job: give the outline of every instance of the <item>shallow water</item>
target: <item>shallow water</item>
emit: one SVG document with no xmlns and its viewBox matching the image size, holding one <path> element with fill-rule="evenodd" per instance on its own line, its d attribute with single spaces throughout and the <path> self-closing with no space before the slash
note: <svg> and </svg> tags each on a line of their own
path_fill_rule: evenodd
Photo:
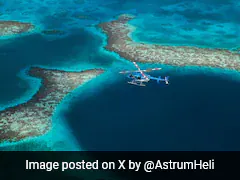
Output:
<svg viewBox="0 0 240 180">
<path fill-rule="evenodd" d="M 6 106 L 9 101 L 21 99 L 29 89 L 29 84 L 17 76 L 22 69 L 32 65 L 41 65 L 51 67 L 82 70 L 87 67 L 103 67 L 109 70 L 116 68 L 107 80 L 115 78 L 117 71 L 126 67 L 130 69 L 129 63 L 120 60 L 111 54 L 104 54 L 101 50 L 103 39 L 85 30 L 95 26 L 100 22 L 107 21 L 122 13 L 130 13 L 136 15 L 136 19 L 130 22 L 138 28 L 132 35 L 135 40 L 161 44 L 202 46 L 224 48 L 234 48 L 239 46 L 240 42 L 239 10 L 240 5 L 237 0 L 219 1 L 220 0 L 197 1 L 187 0 L 183 1 L 177 0 L 127 0 L 64 0 L 60 1 L 54 0 L 24 0 L 0 1 L 1 20 L 19 20 L 33 23 L 39 30 L 50 29 L 62 30 L 67 36 L 44 36 L 39 33 L 28 36 L 6 40 L 0 40 L 0 81 L 2 85 L 0 91 L 0 106 Z M 165 66 L 162 75 L 171 75 L 171 83 L 169 87 L 161 86 L 151 83 L 145 88 L 141 88 L 128 85 L 123 79 L 112 84 L 103 85 L 96 82 L 96 86 L 84 86 L 83 94 L 79 94 L 79 99 L 75 98 L 67 113 L 65 114 L 67 122 L 73 130 L 73 134 L 84 149 L 93 150 L 208 150 L 240 150 L 237 140 L 239 133 L 239 125 L 236 118 L 240 116 L 237 109 L 240 98 L 238 93 L 240 89 L 239 81 L 231 81 L 224 77 L 221 73 L 217 76 L 199 74 L 186 75 L 174 73 Z M 25 146 L 30 149 L 31 144 L 26 143 L 17 147 L 18 150 Z M 33 149 L 38 149 L 36 142 Z M 144 68 L 149 65 L 140 66 Z"/>
</svg>

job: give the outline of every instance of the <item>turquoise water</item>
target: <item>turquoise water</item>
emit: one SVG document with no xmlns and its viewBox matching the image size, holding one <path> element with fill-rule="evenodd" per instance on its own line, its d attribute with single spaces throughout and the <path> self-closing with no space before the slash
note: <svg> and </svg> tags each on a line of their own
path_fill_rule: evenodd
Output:
<svg viewBox="0 0 240 180">
<path fill-rule="evenodd" d="M 205 70 L 200 71 L 196 68 L 184 69 L 165 66 L 162 75 L 171 75 L 172 82 L 170 87 L 161 87 L 151 84 L 144 90 L 127 86 L 121 76 L 117 72 L 123 69 L 133 69 L 132 65 L 125 60 L 119 58 L 115 53 L 108 53 L 102 49 L 105 37 L 94 28 L 95 24 L 113 19 L 117 15 L 124 13 L 136 14 L 136 18 L 130 22 L 138 28 L 133 34 L 134 40 L 152 43 L 175 45 L 185 45 L 224 48 L 230 49 L 239 47 L 240 41 L 240 19 L 239 2 L 233 0 L 219 1 L 215 0 L 205 1 L 196 1 L 164 0 L 160 2 L 156 0 L 111 0 L 107 1 L 99 0 L 63 0 L 59 1 L 53 0 L 13 0 L 11 1 L 0 1 L 1 20 L 16 20 L 33 23 L 37 28 L 36 32 L 30 35 L 0 40 L 0 81 L 1 85 L 0 102 L 1 108 L 13 104 L 19 103 L 24 99 L 30 99 L 29 91 L 38 88 L 39 84 L 32 85 L 27 81 L 22 79 L 19 74 L 24 68 L 34 65 L 79 70 L 96 67 L 101 67 L 107 70 L 107 74 L 100 77 L 88 83 L 74 92 L 75 96 L 73 100 L 69 97 L 69 101 L 60 105 L 53 119 L 54 123 L 60 126 L 61 131 L 56 130 L 50 135 L 42 136 L 39 140 L 48 141 L 52 138 L 62 142 L 70 141 L 79 148 L 79 143 L 85 149 L 126 149 L 127 145 L 124 141 L 127 136 L 131 138 L 130 145 L 134 139 L 149 139 L 151 135 L 143 134 L 144 130 L 138 121 L 148 126 L 148 131 L 155 127 L 150 124 L 159 123 L 160 127 L 170 131 L 177 130 L 170 137 L 169 141 L 158 138 L 167 149 L 176 149 L 213 150 L 235 150 L 240 148 L 233 142 L 234 136 L 238 136 L 239 125 L 235 119 L 239 100 L 239 82 L 237 78 L 238 72 L 230 76 L 228 72 L 218 71 L 213 74 Z M 15 147 L 19 150 L 24 149 L 47 149 L 44 143 L 37 148 L 37 139 Z M 54 29 L 61 30 L 66 34 L 63 36 L 47 36 L 40 33 L 45 29 Z M 199 116 L 198 112 L 193 109 L 178 111 L 178 107 L 189 107 L 190 105 L 197 109 L 203 107 L 202 119 L 194 118 Z M 184 126 L 188 127 L 182 135 L 182 145 L 175 144 L 175 136 L 177 132 L 181 134 Z M 148 112 L 144 115 L 139 114 L 134 118 L 139 109 L 138 102 L 143 102 Z M 160 149 L 165 149 L 159 146 L 154 146 L 156 139 L 145 143 L 141 147 L 148 147 Z M 123 137 L 117 135 L 118 131 L 110 131 L 109 128 L 115 129 L 118 124 L 127 135 Z M 58 134 L 67 131 L 71 134 L 64 139 Z M 49 149 L 62 149 L 57 141 Z M 96 136 L 96 127 L 102 127 L 98 131 L 104 135 L 91 139 Z M 115 114 L 109 114 L 105 112 L 110 106 Z M 116 98 L 127 95 L 127 99 L 123 102 Z M 201 132 L 198 127 L 205 128 L 203 137 L 199 137 Z M 141 149 L 139 144 L 130 148 Z M 209 117 L 207 107 L 212 109 Z M 121 142 L 119 145 L 115 144 L 117 138 Z M 186 137 L 188 133 L 192 136 L 190 140 Z M 145 122 L 148 118 L 155 123 Z M 93 103 L 94 111 L 89 110 Z M 154 98 L 161 103 L 155 104 Z M 92 127 L 88 126 L 87 122 L 91 122 Z M 155 134 L 159 136 L 167 135 L 160 131 L 164 134 Z M 73 148 L 64 146 L 65 150 Z M 212 137 L 209 141 L 205 141 L 208 137 Z M 84 15 L 88 18 L 78 18 Z M 148 67 L 148 65 L 141 65 L 141 67 Z M 77 113 L 83 109 L 82 114 Z M 126 111 L 126 106 L 131 109 Z M 164 108 L 164 113 L 159 110 Z M 201 143 L 194 144 L 197 140 Z M 93 111 L 97 116 L 93 117 Z M 220 124 L 215 127 L 219 120 Z M 227 94 L 231 95 L 229 100 Z M 14 149 L 14 145 L 9 148 Z M 178 124 L 177 128 L 174 124 Z"/>
<path fill-rule="evenodd" d="M 82 27 L 90 26 L 99 22 L 108 20 L 121 13 L 130 13 L 138 15 L 136 20 L 132 23 L 138 26 L 138 30 L 135 34 L 140 40 L 158 43 L 175 44 L 186 44 L 227 48 L 231 48 L 239 45 L 240 41 L 239 35 L 240 31 L 239 20 L 240 15 L 239 8 L 240 6 L 238 0 L 224 0 L 220 1 L 216 0 L 209 1 L 175 0 L 165 0 L 160 2 L 156 0 L 132 0 L 128 1 L 124 0 L 110 0 L 106 1 L 100 0 L 74 0 L 58 1 L 52 0 L 38 1 L 40 0 L 24 1 L 13 0 L 8 2 L 2 1 L 0 6 L 2 14 L 0 19 L 11 19 L 32 22 L 39 27 L 44 28 L 49 28 L 60 29 L 70 34 L 69 29 L 78 29 Z M 86 19 L 76 18 L 81 15 L 89 17 Z"/>
</svg>

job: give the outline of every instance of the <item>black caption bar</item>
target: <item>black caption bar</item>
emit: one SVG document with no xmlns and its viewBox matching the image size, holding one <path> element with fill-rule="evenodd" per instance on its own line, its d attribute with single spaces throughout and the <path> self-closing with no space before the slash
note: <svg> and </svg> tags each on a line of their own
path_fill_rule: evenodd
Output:
<svg viewBox="0 0 240 180">
<path fill-rule="evenodd" d="M 98 180 L 102 179 L 106 180 L 125 179 L 158 179 L 166 175 L 178 177 L 182 175 L 211 176 L 217 176 L 232 175 L 238 173 L 240 158 L 240 152 L 0 152 L 0 174 L 6 179 L 32 178 L 47 179 L 57 178 L 60 179 L 83 179 L 81 180 L 94 179 Z"/>
</svg>

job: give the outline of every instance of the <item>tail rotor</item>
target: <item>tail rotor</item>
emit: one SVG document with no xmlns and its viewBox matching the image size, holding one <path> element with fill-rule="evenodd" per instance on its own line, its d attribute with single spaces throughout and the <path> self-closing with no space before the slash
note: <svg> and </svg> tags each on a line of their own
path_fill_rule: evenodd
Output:
<svg viewBox="0 0 240 180">
<path fill-rule="evenodd" d="M 167 85 L 169 84 L 169 76 L 166 76 L 165 79 L 166 86 Z"/>
</svg>

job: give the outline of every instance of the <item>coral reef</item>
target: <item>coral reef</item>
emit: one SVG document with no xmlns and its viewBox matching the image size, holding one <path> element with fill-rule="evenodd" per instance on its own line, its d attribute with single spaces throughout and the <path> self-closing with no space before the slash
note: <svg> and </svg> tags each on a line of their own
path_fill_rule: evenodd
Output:
<svg viewBox="0 0 240 180">
<path fill-rule="evenodd" d="M 42 79 L 42 85 L 38 91 L 28 102 L 11 107 L 7 108 L 0 112 L 0 142 L 7 141 L 12 142 L 21 140 L 28 137 L 33 137 L 45 134 L 51 129 L 51 119 L 53 114 L 56 107 L 65 96 L 80 85 L 90 80 L 103 72 L 103 70 L 99 69 L 95 69 L 78 72 L 71 72 L 59 70 L 53 70 L 45 69 L 37 67 L 32 67 L 28 73 L 30 76 L 37 77 Z"/>
<path fill-rule="evenodd" d="M 149 44 L 145 43 L 135 42 L 129 36 L 136 28 L 128 23 L 135 16 L 124 14 L 119 16 L 116 20 L 99 24 L 98 26 L 107 34 L 108 38 L 108 42 L 105 48 L 110 51 L 113 51 L 117 53 L 122 57 L 133 61 L 165 64 L 179 66 L 202 66 L 222 68 L 226 69 L 235 70 L 240 70 L 240 54 L 235 51 L 231 51 L 223 49 L 218 49 L 202 48 L 187 46 L 169 46 L 154 44 Z"/>
<path fill-rule="evenodd" d="M 51 30 L 43 30 L 42 33 L 46 35 L 63 35 L 66 33 L 64 31 L 53 29 L 49 29 Z"/>
<path fill-rule="evenodd" d="M 26 23 L 14 21 L 0 21 L 0 36 L 5 36 L 19 34 L 31 31 L 31 30 L 35 28 L 34 27 L 31 23 Z"/>
</svg>

